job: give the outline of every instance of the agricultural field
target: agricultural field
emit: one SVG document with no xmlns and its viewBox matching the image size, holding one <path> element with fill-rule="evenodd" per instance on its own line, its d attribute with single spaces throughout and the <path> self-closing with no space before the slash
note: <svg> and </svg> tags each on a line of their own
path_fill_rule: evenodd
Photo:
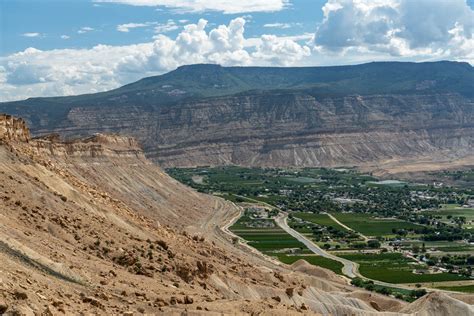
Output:
<svg viewBox="0 0 474 316">
<path fill-rule="evenodd" d="M 413 248 L 413 246 L 418 246 L 420 249 L 424 246 L 427 251 L 431 253 L 432 256 L 438 256 L 443 255 L 447 253 L 465 253 L 470 254 L 468 253 L 474 254 L 474 245 L 467 244 L 463 242 L 459 242 L 437 241 L 433 242 L 429 241 L 424 242 L 422 241 L 407 241 L 400 243 L 402 250 L 408 250 Z"/>
<path fill-rule="evenodd" d="M 408 283 L 438 282 L 464 280 L 469 280 L 470 278 L 465 276 L 449 273 L 423 274 L 416 274 L 412 272 L 415 270 L 421 271 L 426 270 L 426 266 L 421 265 L 409 258 L 404 257 L 401 253 L 368 254 L 368 253 L 361 254 L 357 253 L 352 254 L 342 254 L 339 256 L 358 263 L 360 266 L 360 273 L 367 278 L 395 284 Z"/>
<path fill-rule="evenodd" d="M 392 219 L 380 219 L 371 214 L 347 213 L 331 213 L 335 218 L 341 222 L 354 230 L 359 232 L 367 236 L 388 236 L 395 235 L 394 230 L 399 230 L 403 229 L 408 231 L 420 228 L 420 225 L 400 220 Z"/>
<path fill-rule="evenodd" d="M 451 291 L 467 293 L 474 293 L 474 285 L 466 285 L 462 286 L 438 286 L 437 288 L 439 289 Z"/>
<path fill-rule="evenodd" d="M 342 274 L 342 264 L 336 261 L 322 257 L 313 255 L 303 244 L 278 227 L 271 218 L 263 218 L 253 210 L 246 210 L 243 216 L 231 227 L 231 231 L 248 242 L 248 244 L 263 253 L 276 258 L 280 261 L 287 264 L 291 264 L 301 259 L 305 260 L 309 263 L 318 266 L 329 269 L 338 274 Z"/>
<path fill-rule="evenodd" d="M 474 229 L 474 208 L 470 208 L 459 205 L 442 205 L 440 209 L 425 212 L 423 213 L 434 217 L 447 224 L 456 225 L 460 225 L 466 229 Z"/>
<path fill-rule="evenodd" d="M 291 216 L 302 219 L 309 222 L 323 226 L 329 227 L 333 227 L 335 229 L 342 230 L 346 230 L 346 229 L 335 222 L 326 214 L 305 213 L 301 212 L 295 212 L 291 214 L 293 215 Z"/>
<path fill-rule="evenodd" d="M 247 241 L 249 245 L 267 255 L 272 255 L 290 253 L 299 253 L 308 252 L 305 246 L 276 225 L 272 219 L 255 219 L 250 217 L 252 216 L 248 213 L 243 216 L 232 226 L 230 230 L 237 235 Z"/>
</svg>

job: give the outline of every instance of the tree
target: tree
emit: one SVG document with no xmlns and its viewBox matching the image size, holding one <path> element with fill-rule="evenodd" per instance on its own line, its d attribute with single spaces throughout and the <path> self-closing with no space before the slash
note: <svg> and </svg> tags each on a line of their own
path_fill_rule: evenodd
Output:
<svg viewBox="0 0 474 316">
<path fill-rule="evenodd" d="M 420 247 L 419 246 L 414 244 L 413 246 L 412 244 L 412 249 L 413 253 L 418 253 L 420 251 Z"/>
<path fill-rule="evenodd" d="M 377 240 L 369 240 L 367 243 L 368 247 L 371 248 L 379 248 L 381 245 L 379 241 Z"/>
<path fill-rule="evenodd" d="M 327 243 L 326 242 L 323 246 L 325 250 L 329 250 L 331 247 L 331 245 Z"/>
</svg>

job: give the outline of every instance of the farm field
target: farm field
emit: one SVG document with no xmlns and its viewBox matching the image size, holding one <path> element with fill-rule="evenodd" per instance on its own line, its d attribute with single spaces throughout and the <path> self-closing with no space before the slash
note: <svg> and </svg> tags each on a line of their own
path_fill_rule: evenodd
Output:
<svg viewBox="0 0 474 316">
<path fill-rule="evenodd" d="M 405 230 L 420 228 L 420 225 L 415 224 L 399 220 L 393 219 L 376 219 L 373 215 L 369 214 L 353 213 L 331 213 L 335 218 L 352 229 L 361 233 L 368 236 L 382 236 L 393 235 L 392 229 L 407 229 Z"/>
<path fill-rule="evenodd" d="M 459 217 L 465 217 L 466 221 L 463 225 L 464 228 L 469 229 L 474 229 L 474 208 L 465 208 L 459 205 L 443 205 L 443 207 L 438 210 L 428 211 L 424 212 L 425 214 L 435 216 L 441 216 L 440 221 L 450 224 L 455 224 L 454 218 Z"/>
<path fill-rule="evenodd" d="M 464 276 L 460 276 L 456 274 L 447 273 L 427 274 L 415 274 L 411 272 L 415 269 L 424 269 L 425 267 L 421 266 L 411 259 L 404 257 L 399 253 L 371 254 L 363 253 L 365 254 L 352 253 L 354 254 L 341 254 L 340 257 L 359 263 L 360 267 L 360 273 L 364 276 L 368 278 L 396 284 L 404 283 L 429 282 L 437 282 L 463 280 L 468 280 L 469 278 Z"/>
<path fill-rule="evenodd" d="M 251 222 L 255 224 L 259 222 L 263 222 L 263 220 L 250 220 L 248 216 L 243 216 L 231 227 L 231 231 L 237 235 L 248 241 L 248 244 L 261 252 L 269 255 L 273 255 L 277 253 L 283 253 L 287 252 L 291 249 L 301 252 L 306 248 L 303 244 L 288 234 L 283 230 L 276 226 L 273 220 L 264 220 L 269 223 L 274 227 L 250 227 L 245 224 Z"/>
<path fill-rule="evenodd" d="M 335 222 L 326 214 L 304 213 L 306 212 L 295 212 L 291 214 L 296 218 L 300 218 L 307 221 L 320 225 L 330 227 L 341 230 L 346 230 L 346 229 Z"/>
<path fill-rule="evenodd" d="M 432 255 L 436 255 L 436 252 L 448 253 L 451 252 L 457 253 L 458 252 L 474 253 L 474 246 L 467 244 L 463 242 L 455 241 L 434 241 L 436 242 L 428 241 L 425 242 L 421 241 L 408 241 L 401 243 L 403 249 L 409 249 L 413 247 L 413 244 L 421 248 L 424 243 L 426 248 L 430 251 L 435 251 Z"/>
<path fill-rule="evenodd" d="M 342 264 L 336 261 L 319 256 L 316 256 L 300 242 L 274 224 L 273 219 L 256 219 L 254 214 L 250 211 L 246 211 L 242 217 L 231 227 L 231 231 L 247 241 L 249 245 L 267 255 L 275 257 L 280 261 L 287 264 L 291 264 L 301 259 L 305 259 L 308 263 L 331 270 L 338 274 L 342 274 Z"/>
<path fill-rule="evenodd" d="M 467 285 L 463 286 L 440 286 L 436 288 L 441 289 L 445 290 L 467 293 L 474 293 L 474 285 Z"/>
</svg>

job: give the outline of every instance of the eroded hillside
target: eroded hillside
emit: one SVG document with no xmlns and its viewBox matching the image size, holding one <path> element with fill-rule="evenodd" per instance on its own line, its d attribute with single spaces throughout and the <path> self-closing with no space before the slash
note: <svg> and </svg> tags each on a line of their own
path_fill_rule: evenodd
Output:
<svg viewBox="0 0 474 316">
<path fill-rule="evenodd" d="M 423 315 L 445 315 L 446 311 L 455 311 L 457 316 L 473 313 L 472 307 L 460 300 L 441 294 L 431 294 L 412 304 L 358 290 L 347 285 L 347 281 L 329 271 L 298 262 L 291 267 L 276 264 L 250 251 L 243 245 L 233 245 L 230 237 L 221 228 L 239 213 L 238 208 L 230 203 L 198 193 L 178 183 L 146 159 L 134 139 L 113 135 L 98 135 L 64 143 L 55 135 L 31 140 L 23 120 L 0 115 L 0 277 L 0 313 L 15 315 L 52 314 L 177 314 L 186 311 L 190 313 L 225 314 L 277 314 L 308 313 L 342 315 L 394 314 L 400 312 Z"/>
<path fill-rule="evenodd" d="M 450 62 L 429 63 L 373 63 L 353 66 L 288 68 L 256 67 L 221 67 L 217 65 L 194 65 L 181 67 L 165 75 L 147 78 L 112 91 L 89 95 L 52 98 L 34 98 L 23 101 L 0 104 L 0 110 L 25 117 L 31 124 L 35 135 L 57 132 L 69 138 L 99 132 L 112 132 L 133 136 L 141 142 L 147 157 L 165 167 L 183 166 L 228 165 L 287 167 L 285 166 L 355 166 L 396 169 L 408 161 L 413 165 L 423 162 L 418 168 L 430 165 L 432 169 L 438 166 L 474 165 L 474 70 L 469 64 Z"/>
</svg>

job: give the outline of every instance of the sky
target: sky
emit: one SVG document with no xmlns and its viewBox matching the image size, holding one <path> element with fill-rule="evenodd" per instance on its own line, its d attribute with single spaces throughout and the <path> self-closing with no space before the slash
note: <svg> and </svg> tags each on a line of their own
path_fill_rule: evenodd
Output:
<svg viewBox="0 0 474 316">
<path fill-rule="evenodd" d="M 375 61 L 429 61 L 444 60 L 465 61 L 474 65 L 474 0 L 180 0 L 0 0 L 0 101 L 18 100 L 33 97 L 81 94 L 109 90 L 148 76 L 163 74 L 185 64 L 212 63 L 227 66 L 319 66 L 353 64 Z"/>
</svg>

